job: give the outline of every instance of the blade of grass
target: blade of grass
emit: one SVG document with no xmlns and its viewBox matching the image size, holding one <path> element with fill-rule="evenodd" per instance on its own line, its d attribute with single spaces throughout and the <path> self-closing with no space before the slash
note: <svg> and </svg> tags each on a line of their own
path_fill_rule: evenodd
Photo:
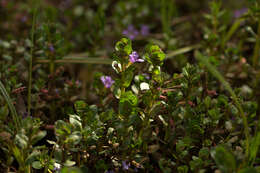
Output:
<svg viewBox="0 0 260 173">
<path fill-rule="evenodd" d="M 174 51 L 170 52 L 166 54 L 166 59 L 169 59 L 181 54 L 183 54 L 193 50 L 201 47 L 201 45 L 197 44 L 195 45 L 193 45 L 178 49 Z"/>
<path fill-rule="evenodd" d="M 250 147 L 249 160 L 250 165 L 253 166 L 254 163 L 257 156 L 258 150 L 259 150 L 260 142 L 260 131 L 258 132 L 257 132 L 255 136 L 252 140 Z"/>
<path fill-rule="evenodd" d="M 92 57 L 88 57 L 85 52 L 80 54 L 72 54 L 64 57 L 63 59 L 55 60 L 52 62 L 56 63 L 67 64 L 65 63 L 78 64 L 98 64 L 111 65 L 112 61 L 113 60 L 108 58 Z M 200 46 L 201 45 L 197 44 L 195 45 L 184 47 L 168 53 L 167 55 L 166 53 L 166 59 L 169 59 L 174 57 L 191 51 L 195 49 L 200 48 Z M 48 59 L 39 59 L 34 61 L 37 63 L 50 63 L 50 60 Z"/>
<path fill-rule="evenodd" d="M 81 58 L 65 59 L 54 60 L 53 62 L 55 63 L 59 63 L 63 64 L 61 63 L 67 64 L 65 63 L 76 64 L 99 64 L 110 65 L 112 64 L 112 60 L 107 58 L 97 58 L 83 57 L 79 57 Z M 36 63 L 48 63 L 51 61 L 46 59 L 47 60 L 36 60 Z"/>
<path fill-rule="evenodd" d="M 15 108 L 9 95 L 1 81 L 0 82 L 0 91 L 2 94 L 5 100 L 6 101 L 11 112 L 12 118 L 14 122 L 16 129 L 17 132 L 19 130 L 21 126 L 21 122 L 20 118 L 19 118 Z"/>
<path fill-rule="evenodd" d="M 36 6 L 34 6 L 33 13 L 33 17 L 31 33 L 31 44 L 32 42 L 30 53 L 29 67 L 28 84 L 28 106 L 27 110 L 28 112 L 28 116 L 30 116 L 31 112 L 30 113 L 31 109 L 31 97 L 32 81 L 32 73 L 33 59 L 34 43 L 34 35 L 35 31 L 36 19 L 37 10 Z"/>
<path fill-rule="evenodd" d="M 239 27 L 244 20 L 242 19 L 238 19 L 240 20 L 235 21 L 233 25 L 231 27 L 228 32 L 223 39 L 221 45 L 221 46 L 223 49 L 225 45 L 228 40 L 230 40 L 230 39 Z"/>
<path fill-rule="evenodd" d="M 260 41 L 260 19 L 259 17 L 258 23 L 258 27 L 256 39 L 256 43 L 254 49 L 253 57 L 252 64 L 253 62 L 253 67 L 256 68 L 258 66 L 259 58 Z"/>
<path fill-rule="evenodd" d="M 197 51 L 195 52 L 195 56 L 203 65 L 207 66 L 206 67 L 212 75 L 220 81 L 220 82 L 230 94 L 240 113 L 240 115 L 243 121 L 245 138 L 246 138 L 246 157 L 248 160 L 249 152 L 249 142 L 250 138 L 248 126 L 247 119 L 244 112 L 242 107 L 236 95 L 232 89 L 230 85 L 224 78 L 221 74 L 216 68 L 216 67 L 211 64 L 199 51 Z"/>
</svg>

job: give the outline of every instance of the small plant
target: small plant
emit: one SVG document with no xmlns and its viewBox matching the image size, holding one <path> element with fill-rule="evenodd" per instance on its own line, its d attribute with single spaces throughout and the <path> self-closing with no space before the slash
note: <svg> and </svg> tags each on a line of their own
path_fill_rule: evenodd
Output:
<svg viewBox="0 0 260 173">
<path fill-rule="evenodd" d="M 4 20 L 0 20 L 0 47 L 0 155 L 0 172 L 14 172 L 75 173 L 92 172 L 115 173 L 135 172 L 176 173 L 204 173 L 208 172 L 235 173 L 260 173 L 260 135 L 259 48 L 260 44 L 259 39 L 259 2 L 255 0 L 241 1 L 226 0 L 224 4 L 220 0 L 182 1 L 152 0 L 106 1 L 98 0 L 86 2 L 81 0 L 49 1 L 14 1 L 0 0 L 0 15 Z"/>
</svg>

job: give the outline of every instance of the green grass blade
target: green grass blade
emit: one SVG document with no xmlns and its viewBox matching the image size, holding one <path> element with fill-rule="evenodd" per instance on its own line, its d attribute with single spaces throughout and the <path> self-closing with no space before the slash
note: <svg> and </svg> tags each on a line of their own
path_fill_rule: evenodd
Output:
<svg viewBox="0 0 260 173">
<path fill-rule="evenodd" d="M 30 116 L 31 106 L 31 98 L 32 82 L 32 73 L 33 59 L 34 43 L 34 37 L 36 21 L 37 8 L 35 7 L 34 6 L 33 13 L 33 20 L 31 32 L 31 40 L 32 44 L 31 48 L 30 53 L 29 67 L 28 84 L 28 106 L 27 108 L 28 116 Z"/>
<path fill-rule="evenodd" d="M 63 59 L 53 60 L 53 63 L 58 64 L 56 63 L 65 64 L 96 64 L 111 65 L 113 60 L 106 57 L 90 57 L 85 53 L 81 53 L 79 54 L 72 54 L 64 57 Z M 200 46 L 201 45 L 197 44 L 195 45 L 184 47 L 168 53 L 167 55 L 166 53 L 166 59 L 169 59 L 174 57 L 191 51 L 195 49 L 200 48 Z M 50 60 L 48 59 L 39 59 L 34 61 L 36 62 L 34 63 L 42 63 L 42 64 L 46 63 L 50 63 Z"/>
<path fill-rule="evenodd" d="M 202 47 L 198 44 L 190 46 L 189 46 L 182 48 L 176 50 L 168 53 L 166 55 L 166 59 L 169 59 L 175 57 L 175 56 L 183 54 L 189 52 L 193 50 Z"/>
<path fill-rule="evenodd" d="M 53 62 L 57 64 L 57 63 L 66 64 L 66 63 L 73 64 L 96 64 L 111 65 L 112 63 L 112 59 L 104 58 L 98 58 L 82 57 L 77 57 L 79 58 L 64 59 L 54 60 Z M 46 59 L 47 60 L 36 60 L 36 63 L 48 63 L 51 61 Z"/>
<path fill-rule="evenodd" d="M 248 125 L 246 116 L 245 115 L 241 105 L 236 95 L 232 89 L 230 85 L 224 78 L 221 74 L 216 68 L 216 67 L 211 64 L 207 59 L 207 58 L 202 55 L 199 51 L 197 51 L 195 52 L 195 56 L 203 65 L 207 66 L 206 67 L 213 76 L 218 79 L 225 88 L 230 94 L 240 113 L 240 115 L 243 121 L 244 128 L 244 132 L 246 139 L 246 157 L 248 160 L 249 152 L 249 142 L 250 138 Z"/>
<path fill-rule="evenodd" d="M 10 109 L 12 118 L 14 122 L 16 129 L 17 132 L 19 130 L 21 126 L 21 122 L 20 118 L 19 118 L 15 108 L 10 97 L 1 81 L 0 82 L 0 91 L 8 105 L 9 109 Z"/>
<path fill-rule="evenodd" d="M 260 132 L 257 132 L 257 133 L 254 138 L 253 138 L 250 146 L 249 161 L 250 165 L 252 166 L 254 163 L 255 159 L 256 159 L 260 144 Z"/>
<path fill-rule="evenodd" d="M 254 49 L 253 57 L 252 62 L 254 68 L 256 68 L 258 66 L 259 60 L 259 56 L 260 42 L 260 19 L 259 17 L 258 24 L 258 28 L 257 32 L 256 43 Z"/>
<path fill-rule="evenodd" d="M 231 27 L 228 32 L 223 39 L 221 45 L 221 46 L 223 49 L 227 41 L 231 40 L 230 39 L 236 31 L 240 26 L 243 21 L 245 20 L 242 19 L 240 19 L 235 22 L 234 23 Z"/>
</svg>

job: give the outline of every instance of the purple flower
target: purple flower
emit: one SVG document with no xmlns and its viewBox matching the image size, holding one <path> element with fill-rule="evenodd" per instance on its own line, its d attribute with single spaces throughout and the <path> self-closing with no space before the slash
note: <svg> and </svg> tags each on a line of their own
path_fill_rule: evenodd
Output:
<svg viewBox="0 0 260 173">
<path fill-rule="evenodd" d="M 123 170 L 128 170 L 130 167 L 130 163 L 127 164 L 126 161 L 122 161 L 122 164 Z"/>
<path fill-rule="evenodd" d="M 239 18 L 248 11 L 248 8 L 241 8 L 243 9 L 235 10 L 233 14 L 234 18 Z"/>
<path fill-rule="evenodd" d="M 143 36 L 147 36 L 148 35 L 150 31 L 149 32 L 149 27 L 146 25 L 142 25 L 141 28 L 141 35 Z"/>
<path fill-rule="evenodd" d="M 28 17 L 27 16 L 23 16 L 21 19 L 21 22 L 24 23 L 28 20 Z"/>
<path fill-rule="evenodd" d="M 132 63 L 139 62 L 144 62 L 144 60 L 142 59 L 138 59 L 139 57 L 138 53 L 135 51 L 133 51 L 129 56 L 129 58 Z"/>
<path fill-rule="evenodd" d="M 150 78 L 149 74 L 145 73 L 143 73 L 143 76 L 147 79 L 149 80 Z"/>
<path fill-rule="evenodd" d="M 52 52 L 56 51 L 55 50 L 54 46 L 52 44 L 49 46 L 49 50 Z"/>
<path fill-rule="evenodd" d="M 138 30 L 137 31 L 133 25 L 129 25 L 127 29 L 122 32 L 122 34 L 128 37 L 132 40 L 136 38 L 136 35 L 137 37 L 139 33 Z"/>
<path fill-rule="evenodd" d="M 60 94 L 59 89 L 56 88 L 55 91 L 56 94 L 59 94 L 59 92 Z"/>
<path fill-rule="evenodd" d="M 111 80 L 113 79 L 109 76 L 103 76 L 100 78 L 106 88 L 110 88 L 114 82 L 114 80 Z"/>
</svg>

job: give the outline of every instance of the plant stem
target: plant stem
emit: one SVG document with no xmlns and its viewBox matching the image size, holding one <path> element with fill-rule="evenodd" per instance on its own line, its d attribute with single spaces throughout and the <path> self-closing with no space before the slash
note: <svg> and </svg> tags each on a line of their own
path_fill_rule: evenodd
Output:
<svg viewBox="0 0 260 173">
<path fill-rule="evenodd" d="M 32 73 L 33 59 L 34 43 L 34 34 L 35 30 L 36 18 L 37 9 L 38 8 L 34 7 L 33 14 L 33 20 L 31 34 L 31 44 L 32 42 L 30 53 L 31 57 L 30 55 L 29 67 L 28 84 L 28 106 L 27 110 L 28 112 L 28 116 L 30 116 L 31 112 L 30 113 L 31 109 L 31 98 L 32 82 Z"/>
<path fill-rule="evenodd" d="M 240 19 L 234 22 L 234 23 L 229 30 L 223 39 L 221 43 L 221 48 L 224 49 L 225 45 L 230 39 L 239 27 L 244 20 L 242 19 Z"/>
<path fill-rule="evenodd" d="M 258 65 L 259 57 L 260 41 L 260 17 L 258 20 L 258 27 L 257 34 L 256 43 L 254 48 L 253 59 L 253 66 L 255 69 Z"/>
<path fill-rule="evenodd" d="M 12 117 L 16 128 L 17 133 L 20 128 L 21 126 L 21 121 L 17 114 L 16 110 L 9 95 L 1 81 L 0 82 L 0 91 L 2 94 L 5 100 L 6 101 L 11 112 Z"/>
</svg>

